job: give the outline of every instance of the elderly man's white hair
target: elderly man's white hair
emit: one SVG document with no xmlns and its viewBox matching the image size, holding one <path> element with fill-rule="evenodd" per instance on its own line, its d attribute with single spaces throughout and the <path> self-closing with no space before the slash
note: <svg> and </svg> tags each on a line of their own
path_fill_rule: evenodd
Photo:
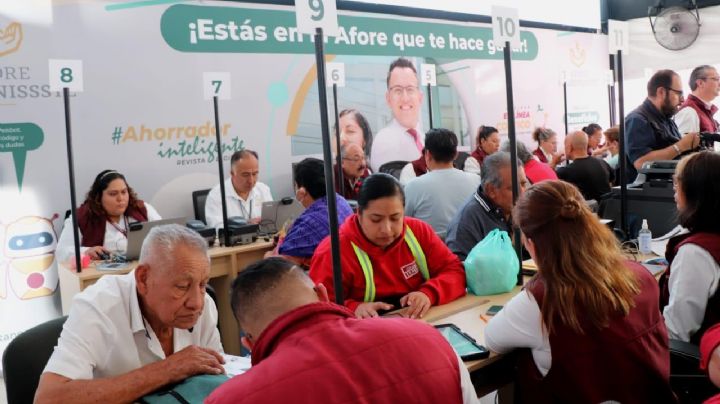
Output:
<svg viewBox="0 0 720 404">
<path fill-rule="evenodd" d="M 185 248 L 193 249 L 203 253 L 209 260 L 207 241 L 201 237 L 198 233 L 186 227 L 176 224 L 170 224 L 153 227 L 150 231 L 143 242 L 140 253 L 139 262 L 143 264 L 156 261 L 158 258 L 164 260 L 171 260 L 174 256 L 173 251 L 178 246 Z"/>
</svg>

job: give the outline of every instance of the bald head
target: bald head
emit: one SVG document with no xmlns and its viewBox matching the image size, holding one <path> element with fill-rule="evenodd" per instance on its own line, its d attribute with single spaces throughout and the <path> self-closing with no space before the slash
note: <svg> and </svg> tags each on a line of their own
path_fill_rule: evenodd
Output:
<svg viewBox="0 0 720 404">
<path fill-rule="evenodd" d="M 566 145 L 570 145 L 570 152 L 568 153 L 571 157 L 571 159 L 575 159 L 585 157 L 587 156 L 588 141 L 588 137 L 586 133 L 582 131 L 577 131 L 568 135 L 568 139 L 566 141 Z"/>
<path fill-rule="evenodd" d="M 231 297 L 231 306 L 241 328 L 256 339 L 270 323 L 283 314 L 304 305 L 327 299 L 319 295 L 311 279 L 298 267 L 289 261 L 279 257 L 272 257 L 254 263 L 239 273 L 232 286 Z"/>
</svg>

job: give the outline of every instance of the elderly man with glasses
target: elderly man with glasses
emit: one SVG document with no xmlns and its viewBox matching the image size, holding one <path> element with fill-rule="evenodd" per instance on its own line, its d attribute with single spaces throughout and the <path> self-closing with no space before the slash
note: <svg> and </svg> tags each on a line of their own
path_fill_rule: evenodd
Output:
<svg viewBox="0 0 720 404">
<path fill-rule="evenodd" d="M 713 117 L 719 108 L 711 103 L 720 93 L 720 76 L 714 67 L 707 65 L 703 65 L 695 68 L 690 75 L 689 85 L 692 92 L 681 106 L 681 108 L 674 118 L 680 133 L 705 132 L 718 132 L 718 123 Z"/>
<path fill-rule="evenodd" d="M 392 161 L 412 161 L 417 159 L 422 155 L 424 131 L 420 121 L 420 112 L 424 93 L 419 89 L 416 69 L 410 59 L 400 58 L 392 62 L 388 71 L 387 82 L 386 101 L 392 112 L 393 120 L 389 125 L 379 131 L 373 141 L 371 152 L 371 167 L 374 172 L 379 172 L 382 165 Z"/>
<path fill-rule="evenodd" d="M 364 151 L 357 143 L 347 143 L 341 147 L 343 182 L 343 187 L 341 188 L 339 180 L 339 167 L 335 166 L 335 179 L 336 192 L 340 194 L 347 200 L 356 200 L 361 186 L 364 179 L 370 175 Z"/>
<path fill-rule="evenodd" d="M 627 183 L 633 182 L 637 175 L 637 171 L 646 161 L 667 160 L 675 159 L 684 153 L 695 149 L 699 144 L 699 133 L 693 132 L 682 135 L 672 118 L 684 100 L 681 81 L 679 75 L 671 70 L 660 70 L 651 77 L 647 85 L 648 98 L 642 104 L 625 117 L 626 154 L 629 161 L 627 168 Z"/>
</svg>

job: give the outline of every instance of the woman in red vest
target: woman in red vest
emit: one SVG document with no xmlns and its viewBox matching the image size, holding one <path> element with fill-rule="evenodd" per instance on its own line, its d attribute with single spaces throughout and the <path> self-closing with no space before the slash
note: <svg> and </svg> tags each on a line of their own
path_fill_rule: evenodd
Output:
<svg viewBox="0 0 720 404">
<path fill-rule="evenodd" d="M 502 353 L 518 348 L 529 348 L 521 352 L 517 379 L 521 402 L 563 402 L 596 403 L 610 401 L 629 403 L 655 403 L 674 402 L 674 397 L 669 384 L 669 356 L 667 330 L 656 304 L 660 292 L 654 277 L 641 264 L 624 260 L 619 244 L 610 230 L 590 211 L 576 187 L 563 181 L 550 180 L 531 186 L 519 199 L 513 213 L 523 234 L 523 243 L 537 265 L 539 273 L 490 322 L 485 330 L 485 344 L 491 350 Z"/>
<path fill-rule="evenodd" d="M 96 260 L 112 253 L 123 254 L 127 248 L 127 235 L 130 223 L 160 220 L 161 218 L 157 211 L 149 204 L 138 199 L 134 190 L 128 185 L 124 176 L 115 170 L 104 170 L 97 175 L 83 203 L 77 210 L 81 253 L 88 255 L 91 259 Z M 65 222 L 57 247 L 60 259 L 64 261 L 70 259 L 74 254 L 72 218 L 68 217 Z"/>
<path fill-rule="evenodd" d="M 666 257 L 670 266 L 661 279 L 663 313 L 670 337 L 698 344 L 703 332 L 716 323 L 720 322 L 720 293 L 718 293 L 718 283 L 720 279 L 720 184 L 716 175 L 720 170 L 720 155 L 713 152 L 701 152 L 688 156 L 679 162 L 674 179 L 675 198 L 678 211 L 679 223 L 690 232 L 673 237 L 667 244 Z"/>
<path fill-rule="evenodd" d="M 464 171 L 481 175 L 481 169 L 485 157 L 498 151 L 500 147 L 500 138 L 498 130 L 496 128 L 489 126 L 479 126 L 475 140 L 476 148 L 466 160 L 463 169 Z"/>
<path fill-rule="evenodd" d="M 533 139 L 538 143 L 538 147 L 532 152 L 540 162 L 547 164 L 553 169 L 563 160 L 563 155 L 557 152 L 557 136 L 553 129 L 537 127 L 532 134 Z"/>
<path fill-rule="evenodd" d="M 363 183 L 358 198 L 358 213 L 348 217 L 339 229 L 343 293 L 344 304 L 360 318 L 377 317 L 379 311 L 409 307 L 405 313 L 412 318 L 422 317 L 432 305 L 444 304 L 465 295 L 465 273 L 461 262 L 447 247 L 428 224 L 420 220 L 404 216 L 404 195 L 402 187 L 394 177 L 383 173 L 377 173 L 368 177 Z M 329 296 L 334 299 L 333 267 L 330 240 L 328 236 L 318 246 L 312 259 L 309 274 L 315 283 L 322 283 L 328 290 Z"/>
</svg>

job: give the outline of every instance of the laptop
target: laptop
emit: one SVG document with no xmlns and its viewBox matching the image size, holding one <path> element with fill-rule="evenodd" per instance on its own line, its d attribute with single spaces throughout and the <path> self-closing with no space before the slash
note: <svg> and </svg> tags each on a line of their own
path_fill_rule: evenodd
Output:
<svg viewBox="0 0 720 404">
<path fill-rule="evenodd" d="M 262 202 L 261 219 L 259 225 L 259 232 L 266 234 L 275 234 L 284 228 L 287 229 L 293 223 L 296 218 L 302 214 L 305 209 L 300 202 L 293 198 L 287 197 L 277 201 Z"/>
<path fill-rule="evenodd" d="M 126 257 L 127 260 L 135 260 L 139 258 L 140 252 L 144 239 L 152 228 L 157 226 L 171 224 L 178 224 L 184 226 L 186 221 L 186 217 L 181 217 L 179 218 L 163 219 L 161 220 L 145 222 L 135 222 L 130 224 L 130 230 L 128 234 Z"/>
</svg>

